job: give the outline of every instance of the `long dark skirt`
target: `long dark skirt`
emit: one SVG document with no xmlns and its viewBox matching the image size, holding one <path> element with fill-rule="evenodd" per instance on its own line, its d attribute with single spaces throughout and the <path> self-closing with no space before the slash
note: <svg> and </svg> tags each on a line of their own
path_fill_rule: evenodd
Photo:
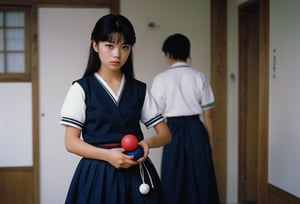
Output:
<svg viewBox="0 0 300 204">
<path fill-rule="evenodd" d="M 208 135 L 207 131 L 198 116 L 190 116 L 188 117 L 173 117 L 166 120 L 172 134 L 172 141 L 164 147 L 163 152 L 161 171 L 161 179 L 166 199 L 166 204 L 219 204 L 219 199 L 215 175 Z"/>
<path fill-rule="evenodd" d="M 155 168 L 150 159 L 148 159 L 144 162 L 151 176 L 154 186 L 148 194 L 144 195 L 139 192 L 139 187 L 142 183 L 140 172 L 139 165 L 134 166 L 127 169 L 117 169 L 108 163 L 103 161 L 82 158 L 80 161 L 75 171 L 67 196 L 65 203 L 68 204 L 160 204 L 164 204 L 163 195 L 160 179 Z M 151 186 L 151 182 L 144 166 L 144 174 L 145 182 Z"/>
</svg>

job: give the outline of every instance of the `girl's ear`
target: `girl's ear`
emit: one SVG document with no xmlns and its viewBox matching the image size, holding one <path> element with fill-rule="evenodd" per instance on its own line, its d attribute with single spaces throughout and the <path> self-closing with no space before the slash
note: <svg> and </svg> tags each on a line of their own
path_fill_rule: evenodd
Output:
<svg viewBox="0 0 300 204">
<path fill-rule="evenodd" d="M 95 52 L 98 52 L 98 45 L 93 39 L 92 44 L 93 48 Z"/>
<path fill-rule="evenodd" d="M 169 59 L 173 59 L 173 56 L 168 52 L 167 51 L 165 56 Z"/>
</svg>

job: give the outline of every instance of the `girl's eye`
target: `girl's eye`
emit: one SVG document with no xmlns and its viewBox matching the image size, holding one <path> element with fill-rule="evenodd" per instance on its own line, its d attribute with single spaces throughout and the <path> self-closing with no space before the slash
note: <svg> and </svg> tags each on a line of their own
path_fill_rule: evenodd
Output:
<svg viewBox="0 0 300 204">
<path fill-rule="evenodd" d="M 130 45 L 123 45 L 123 49 L 127 50 L 130 49 Z"/>
<path fill-rule="evenodd" d="M 114 46 L 111 44 L 106 44 L 105 46 L 109 48 L 112 48 Z"/>
</svg>

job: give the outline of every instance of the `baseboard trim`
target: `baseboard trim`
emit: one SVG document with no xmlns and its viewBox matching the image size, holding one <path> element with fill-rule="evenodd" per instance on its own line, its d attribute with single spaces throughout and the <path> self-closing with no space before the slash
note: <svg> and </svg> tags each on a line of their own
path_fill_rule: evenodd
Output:
<svg viewBox="0 0 300 204">
<path fill-rule="evenodd" d="M 271 184 L 268 184 L 268 189 L 269 193 L 268 194 L 269 198 L 268 199 L 268 203 L 273 204 L 300 204 L 300 198 L 297 197 L 275 186 Z"/>
</svg>

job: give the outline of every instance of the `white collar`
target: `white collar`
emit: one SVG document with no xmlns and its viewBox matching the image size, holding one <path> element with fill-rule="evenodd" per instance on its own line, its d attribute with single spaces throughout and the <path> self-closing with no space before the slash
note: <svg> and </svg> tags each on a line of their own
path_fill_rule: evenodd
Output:
<svg viewBox="0 0 300 204">
<path fill-rule="evenodd" d="M 187 63 L 183 62 L 177 62 L 173 64 L 169 67 L 173 68 L 184 67 L 190 67 Z"/>
</svg>

